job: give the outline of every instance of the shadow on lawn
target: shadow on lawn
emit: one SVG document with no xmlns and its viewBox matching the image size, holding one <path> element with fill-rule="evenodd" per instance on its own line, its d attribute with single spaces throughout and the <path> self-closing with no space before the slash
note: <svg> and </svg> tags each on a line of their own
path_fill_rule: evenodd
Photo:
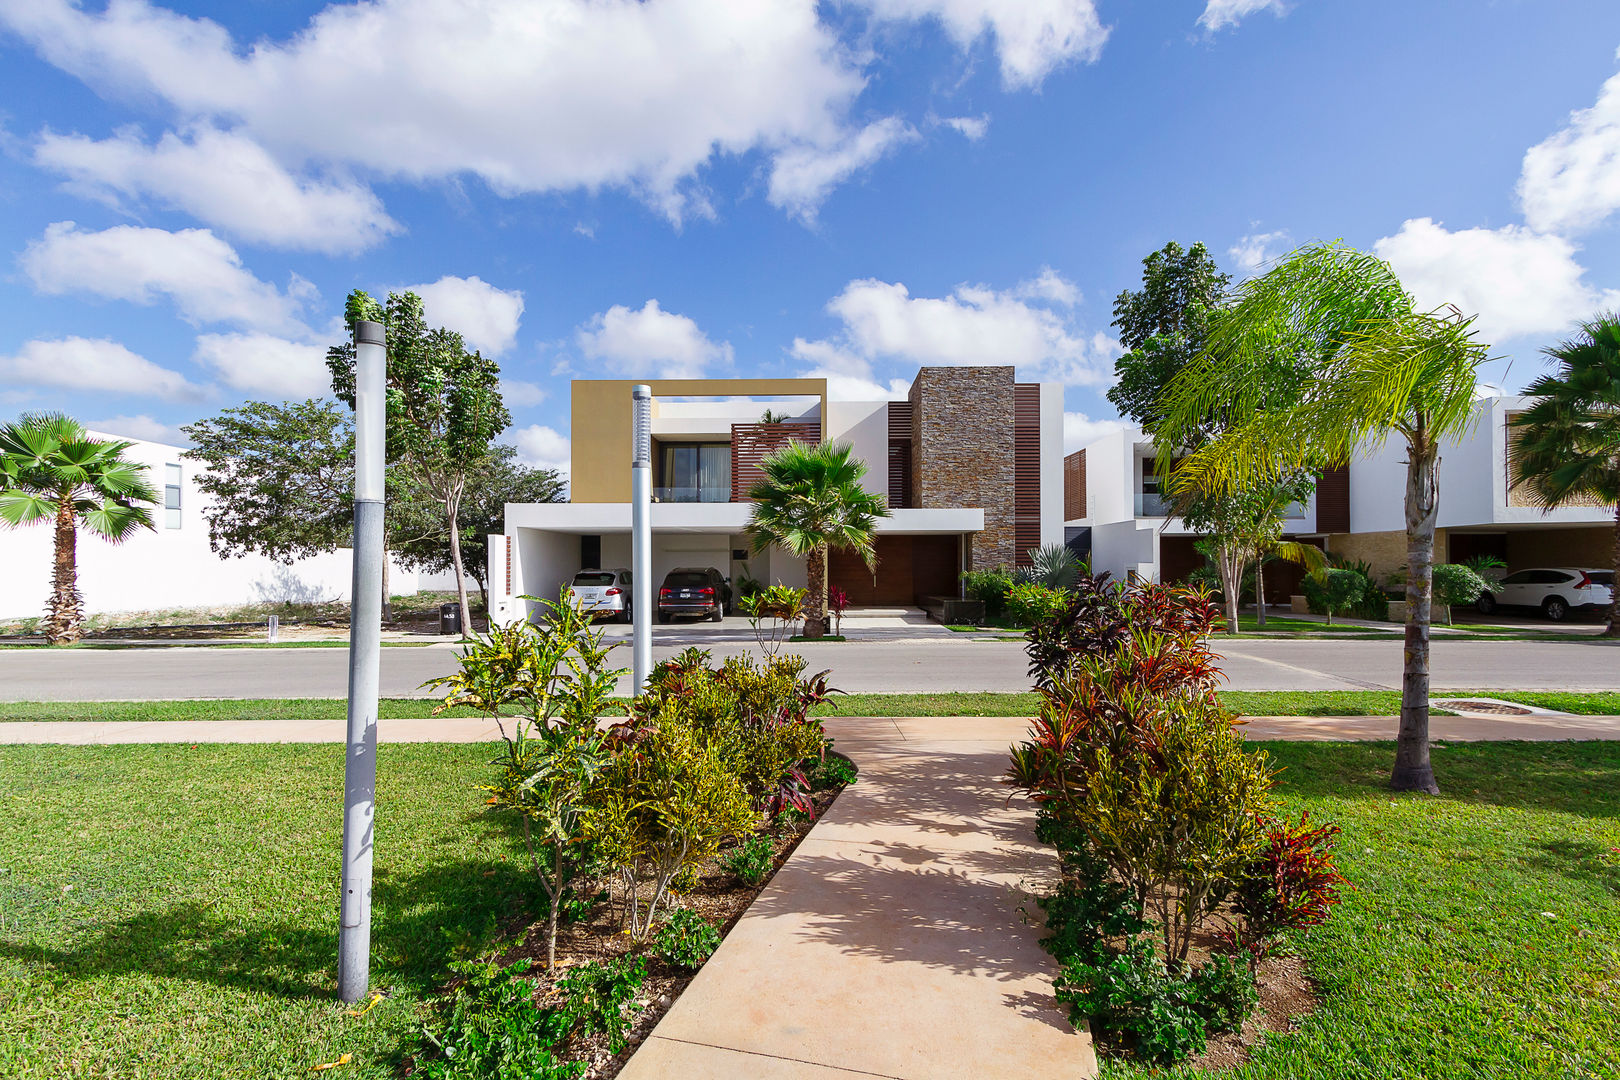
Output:
<svg viewBox="0 0 1620 1080">
<path fill-rule="evenodd" d="M 1612 849 L 1594 841 L 1576 840 L 1555 840 L 1538 843 L 1541 854 L 1531 855 L 1526 861 L 1534 868 L 1555 873 L 1569 879 L 1591 883 L 1615 895 L 1620 897 L 1620 849 Z"/>
<path fill-rule="evenodd" d="M 1613 818 L 1620 815 L 1620 741 L 1568 742 L 1455 742 L 1436 744 L 1430 753 L 1442 800 L 1524 809 L 1550 810 L 1585 817 Z M 1279 793 L 1304 799 L 1381 799 L 1417 797 L 1390 793 L 1387 785 L 1396 747 L 1392 742 L 1337 743 L 1269 742 L 1261 744 L 1280 768 Z"/>
<path fill-rule="evenodd" d="M 70 948 L 52 948 L 0 940 L 0 956 L 31 964 L 46 964 L 60 976 L 80 981 L 132 973 L 199 982 L 296 999 L 332 997 L 335 991 L 337 935 L 335 878 L 330 925 L 318 926 L 279 919 L 272 908 L 249 920 L 219 916 L 213 905 L 190 901 L 120 919 Z M 470 953 L 486 941 L 500 918 L 525 910 L 535 890 L 525 864 L 494 859 L 444 861 L 402 876 L 379 866 L 374 879 L 373 936 L 373 986 L 401 982 L 431 986 L 442 979 L 448 962 Z"/>
</svg>

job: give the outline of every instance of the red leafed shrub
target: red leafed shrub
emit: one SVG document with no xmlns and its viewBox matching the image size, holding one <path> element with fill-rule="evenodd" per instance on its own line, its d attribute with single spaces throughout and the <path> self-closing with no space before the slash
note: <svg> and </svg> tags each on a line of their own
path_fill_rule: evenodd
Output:
<svg viewBox="0 0 1620 1080">
<path fill-rule="evenodd" d="M 842 587 L 834 585 L 829 588 L 827 604 L 829 612 L 835 617 L 835 636 L 841 636 L 841 622 L 843 615 L 850 605 L 850 597 Z"/>
<path fill-rule="evenodd" d="M 1242 924 L 1228 934 L 1232 943 L 1248 951 L 1257 961 L 1266 955 L 1280 931 L 1318 926 L 1326 921 L 1346 881 L 1334 862 L 1333 848 L 1341 829 L 1335 824 L 1312 826 L 1305 811 L 1297 824 L 1285 819 L 1266 820 L 1266 840 L 1236 884 L 1231 905 L 1242 917 Z"/>
</svg>

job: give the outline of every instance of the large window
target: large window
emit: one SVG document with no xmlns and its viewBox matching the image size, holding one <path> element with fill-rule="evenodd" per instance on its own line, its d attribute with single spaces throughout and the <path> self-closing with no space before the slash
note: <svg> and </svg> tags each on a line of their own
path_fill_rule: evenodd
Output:
<svg viewBox="0 0 1620 1080">
<path fill-rule="evenodd" d="M 729 502 L 731 497 L 731 453 L 729 444 L 676 443 L 661 445 L 661 481 L 656 493 L 661 502 Z"/>
<path fill-rule="evenodd" d="M 165 467 L 165 487 L 164 491 L 165 527 L 169 529 L 179 529 L 181 525 L 181 465 L 168 463 Z"/>
</svg>

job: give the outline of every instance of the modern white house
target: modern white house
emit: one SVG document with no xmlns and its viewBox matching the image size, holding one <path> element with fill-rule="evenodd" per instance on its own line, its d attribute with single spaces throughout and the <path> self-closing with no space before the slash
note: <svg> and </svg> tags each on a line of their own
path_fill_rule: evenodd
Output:
<svg viewBox="0 0 1620 1080">
<path fill-rule="evenodd" d="M 156 529 L 142 531 L 118 546 L 80 530 L 77 545 L 78 580 L 87 613 L 167 610 L 282 601 L 309 602 L 348 599 L 352 576 L 352 556 L 344 549 L 287 565 L 255 554 L 231 560 L 211 551 L 205 514 L 210 501 L 195 483 L 201 467 L 183 456 L 185 448 L 96 430 L 94 437 L 133 443 L 124 456 L 145 466 L 162 500 L 153 513 Z M 54 530 L 46 523 L 0 531 L 0 619 L 42 615 L 50 592 Z M 391 564 L 389 586 L 394 595 L 413 595 L 418 589 L 416 572 Z"/>
<path fill-rule="evenodd" d="M 1522 396 L 1495 396 L 1478 399 L 1473 426 L 1463 438 L 1450 440 L 1441 449 L 1436 555 L 1440 561 L 1462 561 L 1477 555 L 1493 555 L 1506 561 L 1510 570 L 1546 566 L 1612 566 L 1614 506 L 1590 505 L 1543 511 L 1509 482 L 1509 419 L 1528 405 Z M 1138 427 L 1108 434 L 1065 458 L 1065 526 L 1089 543 L 1094 570 L 1164 581 L 1179 581 L 1204 561 L 1192 546 L 1197 538 L 1180 519 L 1170 515 L 1160 495 L 1152 439 Z M 1319 545 L 1348 559 L 1366 561 L 1381 580 L 1405 565 L 1405 453 L 1395 439 L 1320 477 L 1315 494 L 1288 523 L 1288 536 Z M 1282 596 L 1295 589 L 1300 571 L 1289 564 L 1273 564 L 1267 568 L 1267 595 Z"/>
<path fill-rule="evenodd" d="M 848 591 L 854 606 L 913 606 L 930 596 L 959 596 L 961 570 L 1027 562 L 1029 549 L 1063 541 L 1062 385 L 1017 382 L 1012 367 L 926 367 L 919 370 L 906 400 L 845 400 L 830 393 L 825 379 L 653 380 L 653 572 L 656 584 L 673 567 L 713 567 L 735 582 L 748 575 L 766 584 L 804 585 L 805 562 L 778 549 L 754 554 L 745 533 L 750 514 L 748 490 L 760 477 L 760 459 L 791 440 L 846 442 L 867 465 L 866 489 L 885 497 L 893 515 L 879 523 L 875 574 L 852 554 L 833 552 L 828 581 Z M 519 596 L 552 597 L 579 569 L 630 566 L 631 380 L 579 380 L 572 383 L 570 503 L 507 505 L 504 535 L 491 538 L 491 616 L 499 621 L 527 614 Z"/>
</svg>

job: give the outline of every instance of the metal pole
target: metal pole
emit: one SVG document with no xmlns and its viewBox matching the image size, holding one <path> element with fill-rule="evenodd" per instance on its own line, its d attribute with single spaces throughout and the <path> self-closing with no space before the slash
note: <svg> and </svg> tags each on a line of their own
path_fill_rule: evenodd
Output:
<svg viewBox="0 0 1620 1080">
<path fill-rule="evenodd" d="M 365 997 L 368 989 L 382 593 L 386 355 L 384 326 L 363 320 L 356 325 L 355 462 L 354 534 L 350 634 L 347 741 L 339 943 L 338 992 L 341 1000 L 354 1003 Z"/>
<path fill-rule="evenodd" d="M 650 511 L 651 497 L 651 452 L 650 445 L 652 393 L 649 385 L 633 386 L 632 511 L 633 692 L 639 695 L 651 672 L 651 626 L 655 613 L 653 602 Z"/>
</svg>

